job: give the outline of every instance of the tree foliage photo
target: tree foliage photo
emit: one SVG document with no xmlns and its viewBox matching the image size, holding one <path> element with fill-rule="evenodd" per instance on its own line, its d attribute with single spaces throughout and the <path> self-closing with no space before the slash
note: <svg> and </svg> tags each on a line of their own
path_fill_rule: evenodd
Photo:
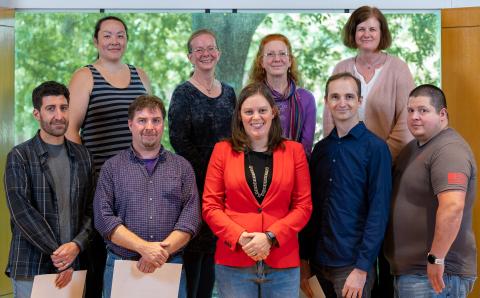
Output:
<svg viewBox="0 0 480 298">
<path fill-rule="evenodd" d="M 235 13 L 115 13 L 125 21 L 129 30 L 128 47 L 123 61 L 143 68 L 149 76 L 154 94 L 162 98 L 167 106 L 172 92 L 177 85 L 188 79 L 192 67 L 188 60 L 186 43 L 192 31 L 201 28 L 209 28 L 217 34 L 219 48 L 223 52 L 216 73 L 217 78 L 233 86 L 238 93 L 247 80 L 253 58 L 258 48 L 259 40 L 265 35 L 271 33 L 282 33 L 290 39 L 297 58 L 303 86 L 315 94 L 317 105 L 317 127 L 315 141 L 321 139 L 322 129 L 323 91 L 325 82 L 338 61 L 354 55 L 354 51 L 347 49 L 341 42 L 341 29 L 350 15 L 346 13 Z M 15 61 L 15 123 L 17 143 L 29 138 L 36 132 L 37 125 L 32 116 L 31 93 L 34 87 L 46 80 L 54 80 L 68 84 L 74 71 L 78 68 L 94 62 L 96 58 L 96 50 L 93 45 L 93 32 L 96 21 L 105 15 L 98 13 L 44 13 L 18 12 L 16 16 L 15 33 L 16 56 Z M 434 12 L 406 13 L 386 13 L 393 39 L 393 46 L 386 51 L 399 57 L 408 63 L 417 84 L 424 83 L 439 84 L 440 72 L 440 15 Z M 167 124 L 163 144 L 170 149 Z"/>
</svg>

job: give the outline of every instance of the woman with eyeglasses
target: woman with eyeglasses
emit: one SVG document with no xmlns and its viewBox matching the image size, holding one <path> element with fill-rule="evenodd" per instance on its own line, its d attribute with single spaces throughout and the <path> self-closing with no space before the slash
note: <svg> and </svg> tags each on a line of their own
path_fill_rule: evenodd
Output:
<svg viewBox="0 0 480 298">
<path fill-rule="evenodd" d="M 287 138 L 296 141 L 301 142 L 308 157 L 312 149 L 316 120 L 316 108 L 315 99 L 312 93 L 305 89 L 298 87 L 300 79 L 296 61 L 289 39 L 285 36 L 281 34 L 271 34 L 266 36 L 262 39 L 253 64 L 249 80 L 251 82 L 262 82 L 269 88 L 274 98 L 279 110 L 279 115 L 282 128 L 282 135 Z"/>
<path fill-rule="evenodd" d="M 340 62 L 335 66 L 333 73 L 350 72 L 361 81 L 362 104 L 359 110 L 359 116 L 369 130 L 387 142 L 389 148 L 394 161 L 404 146 L 414 138 L 407 128 L 407 107 L 408 95 L 415 86 L 413 78 L 407 64 L 400 59 L 385 52 L 391 45 L 392 39 L 386 18 L 377 7 L 363 6 L 355 10 L 349 18 L 343 29 L 343 44 L 349 48 L 357 50 L 357 55 Z M 378 259 L 377 283 L 372 292 L 372 297 L 393 297 L 393 278 L 390 274 L 389 265 L 381 253 Z M 333 129 L 333 120 L 328 109 L 324 109 L 323 122 L 324 136 L 328 135 Z M 305 276 L 309 276 L 308 271 Z"/>
<path fill-rule="evenodd" d="M 298 297 L 299 292 L 300 270 L 299 248 L 297 236 L 310 217 L 312 208 L 308 165 L 303 146 L 299 143 L 283 139 L 279 113 L 269 89 L 263 82 L 250 83 L 241 91 L 232 121 L 232 134 L 230 139 L 216 144 L 208 166 L 203 196 L 203 218 L 218 238 L 215 257 L 216 282 L 220 297 Z"/>
<path fill-rule="evenodd" d="M 98 52 L 98 56 L 95 62 L 79 69 L 75 72 L 69 84 L 70 98 L 70 121 L 66 135 L 68 139 L 78 143 L 82 143 L 87 147 L 93 158 L 96 174 L 100 172 L 101 167 L 106 160 L 131 145 L 131 133 L 128 126 L 128 108 L 137 96 L 150 92 L 150 84 L 147 74 L 141 69 L 122 61 L 128 43 L 128 28 L 123 20 L 114 16 L 107 16 L 98 20 L 95 26 L 93 36 L 93 42 Z M 90 248 L 90 259 L 86 285 L 86 297 L 101 297 L 103 274 L 106 258 L 106 251 L 103 238 L 96 232 Z"/>
<path fill-rule="evenodd" d="M 202 194 L 208 162 L 215 143 L 231 135 L 231 121 L 236 99 L 233 88 L 215 78 L 215 69 L 222 53 L 218 48 L 215 34 L 211 30 L 202 29 L 192 33 L 187 43 L 188 57 L 194 68 L 193 72 L 189 80 L 176 87 L 171 98 L 168 117 L 170 141 L 172 146 L 178 154 L 186 158 L 191 164 L 195 172 L 197 185 L 200 195 Z M 214 264 L 215 238 L 207 225 L 203 224 L 200 232 L 188 245 L 184 252 L 184 265 L 186 272 L 188 297 L 211 297 L 215 278 Z"/>
<path fill-rule="evenodd" d="M 340 62 L 335 66 L 333 73 L 350 72 L 361 81 L 362 105 L 359 110 L 360 119 L 364 122 L 368 129 L 387 142 L 394 161 L 400 151 L 413 137 L 409 131 L 406 124 L 407 112 L 406 106 L 409 92 L 414 88 L 414 81 L 407 64 L 399 58 L 389 54 L 384 51 L 390 47 L 392 40 L 386 19 L 380 10 L 374 7 L 362 6 L 354 11 L 343 28 L 343 42 L 348 48 L 357 49 L 357 55 Z M 333 128 L 333 120 L 328 110 L 324 108 L 323 124 L 324 136 L 328 135 Z"/>
</svg>

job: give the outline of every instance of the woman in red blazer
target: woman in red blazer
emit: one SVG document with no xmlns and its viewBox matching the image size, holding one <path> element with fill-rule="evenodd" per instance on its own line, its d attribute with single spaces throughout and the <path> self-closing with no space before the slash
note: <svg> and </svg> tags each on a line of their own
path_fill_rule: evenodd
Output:
<svg viewBox="0 0 480 298">
<path fill-rule="evenodd" d="M 308 165 L 302 145 L 282 138 L 281 126 L 274 100 L 268 88 L 262 83 L 252 83 L 241 91 L 232 122 L 232 139 L 216 144 L 209 163 L 203 195 L 203 218 L 218 238 L 215 255 L 217 288 L 221 297 L 254 297 L 269 296 L 273 293 L 279 297 L 298 297 L 299 287 L 299 255 L 297 235 L 307 222 L 312 210 Z"/>
</svg>

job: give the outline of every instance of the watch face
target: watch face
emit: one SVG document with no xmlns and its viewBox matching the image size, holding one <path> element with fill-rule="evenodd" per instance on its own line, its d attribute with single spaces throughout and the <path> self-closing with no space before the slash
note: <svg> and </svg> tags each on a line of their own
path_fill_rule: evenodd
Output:
<svg viewBox="0 0 480 298">
<path fill-rule="evenodd" d="M 443 264 L 443 260 L 438 258 L 434 255 L 430 254 L 428 254 L 427 259 L 430 264 L 435 264 L 439 265 Z"/>
</svg>

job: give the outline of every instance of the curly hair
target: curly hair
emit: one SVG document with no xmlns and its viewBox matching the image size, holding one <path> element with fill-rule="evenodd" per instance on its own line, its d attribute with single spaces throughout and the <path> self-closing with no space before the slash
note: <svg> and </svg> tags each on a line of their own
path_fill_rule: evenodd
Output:
<svg viewBox="0 0 480 298">
<path fill-rule="evenodd" d="M 266 79 L 266 72 L 262 65 L 262 61 L 264 53 L 264 49 L 266 44 L 272 41 L 280 41 L 284 43 L 287 47 L 289 56 L 291 63 L 290 67 L 287 74 L 289 79 L 293 80 L 295 84 L 299 84 L 301 80 L 298 72 L 296 58 L 292 51 L 291 43 L 287 37 L 281 34 L 275 33 L 277 34 L 271 34 L 264 36 L 260 42 L 259 48 L 252 66 L 249 77 L 249 83 L 258 82 L 264 82 Z"/>
</svg>

